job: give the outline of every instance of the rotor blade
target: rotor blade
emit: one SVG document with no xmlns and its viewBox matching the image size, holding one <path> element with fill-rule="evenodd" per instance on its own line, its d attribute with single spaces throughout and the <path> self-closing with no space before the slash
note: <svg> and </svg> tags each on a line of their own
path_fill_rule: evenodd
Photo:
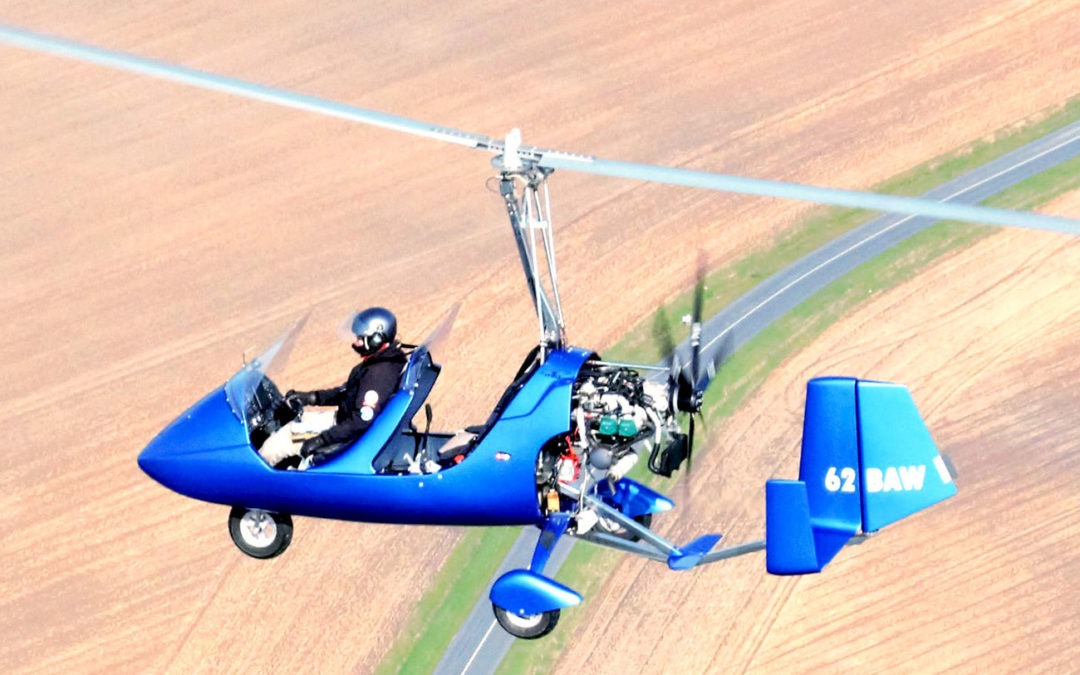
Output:
<svg viewBox="0 0 1080 675">
<path fill-rule="evenodd" d="M 692 321 L 696 323 L 700 323 L 702 317 L 705 291 L 705 280 L 708 265 L 704 253 L 699 253 L 695 274 L 695 282 L 692 312 Z"/>
<path fill-rule="evenodd" d="M 691 390 L 698 390 L 697 379 L 699 368 L 699 362 L 701 339 L 701 326 L 700 322 L 695 322 L 691 324 L 690 348 L 691 352 L 690 357 L 690 361 L 687 367 L 686 376 Z"/>
<path fill-rule="evenodd" d="M 180 83 L 200 88 L 234 95 L 375 126 L 460 145 L 500 152 L 503 144 L 488 137 L 411 119 L 406 117 L 348 105 L 320 98 L 265 86 L 120 52 L 103 49 L 29 31 L 0 23 L 0 42 L 17 47 Z"/>
<path fill-rule="evenodd" d="M 688 429 L 688 442 L 686 460 L 686 470 L 685 477 L 688 483 L 689 483 L 692 470 L 692 463 L 695 429 L 695 414 L 691 413 L 689 416 Z"/>
<path fill-rule="evenodd" d="M 601 159 L 584 156 L 552 155 L 543 154 L 539 164 L 546 168 L 571 170 L 588 173 L 728 192 L 782 198 L 878 211 L 932 217 L 942 219 L 1080 234 L 1080 220 L 994 208 L 841 189 L 668 167 Z"/>
<path fill-rule="evenodd" d="M 803 184 L 596 158 L 591 156 L 523 145 L 515 151 L 519 158 L 535 161 L 543 168 L 568 170 L 728 192 L 775 197 L 872 210 L 971 222 L 1080 234 L 1080 220 L 929 200 L 815 186 Z M 168 80 L 202 88 L 380 127 L 499 154 L 504 150 L 505 142 L 485 136 L 378 111 L 358 107 L 179 66 L 161 61 L 103 49 L 29 31 L 0 23 L 0 42 L 16 47 Z"/>
</svg>

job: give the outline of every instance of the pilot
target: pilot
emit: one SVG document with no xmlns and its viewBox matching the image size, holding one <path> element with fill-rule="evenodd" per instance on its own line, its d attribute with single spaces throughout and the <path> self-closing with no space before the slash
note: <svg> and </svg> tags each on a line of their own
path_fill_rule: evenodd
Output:
<svg viewBox="0 0 1080 675">
<path fill-rule="evenodd" d="M 396 318 L 388 309 L 373 306 L 357 313 L 352 322 L 352 332 L 355 337 L 352 347 L 360 356 L 360 363 L 353 368 L 344 384 L 334 388 L 311 391 L 289 391 L 286 395 L 286 402 L 293 406 L 297 403 L 307 406 L 338 406 L 333 416 L 305 415 L 302 421 L 293 423 L 293 434 L 305 431 L 318 434 L 306 439 L 299 448 L 299 458 L 295 455 L 276 461 L 275 468 L 305 468 L 323 463 L 337 452 L 349 446 L 363 434 L 397 388 L 400 376 L 407 358 L 396 338 Z"/>
</svg>

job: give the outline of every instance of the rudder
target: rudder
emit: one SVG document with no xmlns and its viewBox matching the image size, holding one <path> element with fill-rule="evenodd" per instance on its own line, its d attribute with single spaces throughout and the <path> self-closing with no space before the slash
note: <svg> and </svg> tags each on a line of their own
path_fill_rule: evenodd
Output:
<svg viewBox="0 0 1080 675">
<path fill-rule="evenodd" d="M 907 388 L 902 385 L 882 382 L 860 381 L 857 386 L 861 456 L 860 472 L 864 491 L 862 520 L 864 532 L 872 532 L 954 495 L 957 490 L 950 474 Z"/>
</svg>

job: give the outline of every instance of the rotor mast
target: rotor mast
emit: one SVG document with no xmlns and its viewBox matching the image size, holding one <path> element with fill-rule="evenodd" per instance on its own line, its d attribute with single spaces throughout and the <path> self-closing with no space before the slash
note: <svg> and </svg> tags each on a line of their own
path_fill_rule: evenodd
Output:
<svg viewBox="0 0 1080 675">
<path fill-rule="evenodd" d="M 549 351 L 563 347 L 565 343 L 565 326 L 559 293 L 548 187 L 545 181 L 554 169 L 542 167 L 534 158 L 523 158 L 518 151 L 521 146 L 520 130 L 514 129 L 506 137 L 503 154 L 497 156 L 491 161 L 500 172 L 500 190 L 518 249 L 527 285 L 536 309 L 539 331 L 540 356 L 542 361 Z M 541 249 L 546 264 L 542 266 L 540 258 Z"/>
</svg>

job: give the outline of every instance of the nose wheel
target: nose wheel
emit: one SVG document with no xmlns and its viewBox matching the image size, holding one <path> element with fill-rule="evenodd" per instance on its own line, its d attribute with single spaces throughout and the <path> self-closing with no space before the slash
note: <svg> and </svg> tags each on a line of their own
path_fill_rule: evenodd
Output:
<svg viewBox="0 0 1080 675">
<path fill-rule="evenodd" d="M 556 609 L 536 614 L 523 616 L 514 613 L 493 604 L 494 614 L 501 627 L 516 638 L 527 639 L 534 639 L 542 637 L 551 632 L 557 625 L 560 615 L 560 610 Z"/>
<path fill-rule="evenodd" d="M 293 527 L 291 515 L 282 513 L 274 513 L 258 509 L 248 509 L 241 507 L 234 507 L 229 514 L 229 531 L 234 544 L 243 552 L 252 557 L 262 559 L 272 558 L 284 552 L 291 542 Z"/>
</svg>

